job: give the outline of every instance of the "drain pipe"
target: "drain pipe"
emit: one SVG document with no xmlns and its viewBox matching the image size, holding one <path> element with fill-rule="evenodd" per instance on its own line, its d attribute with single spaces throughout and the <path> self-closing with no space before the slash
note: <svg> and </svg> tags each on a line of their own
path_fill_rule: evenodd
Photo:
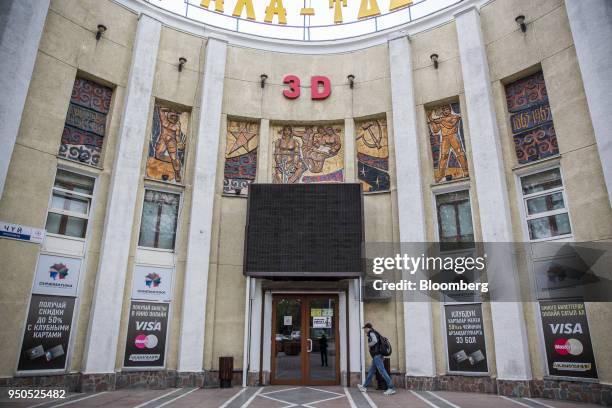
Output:
<svg viewBox="0 0 612 408">
<path fill-rule="evenodd" d="M 245 318 L 244 331 L 243 358 L 242 381 L 242 387 L 246 387 L 247 385 L 248 364 L 249 360 L 250 340 L 249 342 L 250 336 L 251 306 L 250 294 L 251 286 L 251 278 L 247 277 L 246 283 L 245 298 L 245 310 L 244 314 Z"/>
</svg>

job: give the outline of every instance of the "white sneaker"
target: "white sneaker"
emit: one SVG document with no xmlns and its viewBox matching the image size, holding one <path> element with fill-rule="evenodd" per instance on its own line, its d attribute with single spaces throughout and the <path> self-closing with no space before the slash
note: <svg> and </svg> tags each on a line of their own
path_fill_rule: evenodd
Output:
<svg viewBox="0 0 612 408">
<path fill-rule="evenodd" d="M 383 394 L 389 396 L 387 395 L 392 395 L 396 393 L 396 390 L 393 388 L 389 388 L 391 389 L 387 389 Z"/>
<path fill-rule="evenodd" d="M 358 384 L 357 387 L 360 391 L 365 393 L 366 391 L 367 393 L 367 388 L 362 385 L 363 384 Z"/>
</svg>

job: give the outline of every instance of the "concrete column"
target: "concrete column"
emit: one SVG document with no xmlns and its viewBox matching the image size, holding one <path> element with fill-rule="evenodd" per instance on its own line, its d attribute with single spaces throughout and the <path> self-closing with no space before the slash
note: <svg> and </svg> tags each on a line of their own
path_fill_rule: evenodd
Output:
<svg viewBox="0 0 612 408">
<path fill-rule="evenodd" d="M 531 380 L 531 371 L 528 346 L 523 312 L 518 282 L 518 274 L 514 256 L 504 243 L 514 242 L 512 231 L 506 181 L 504 172 L 502 155 L 492 93 L 485 47 L 481 29 L 479 12 L 476 7 L 470 7 L 455 14 L 469 127 L 473 157 L 473 171 L 478 197 L 482 234 L 487 254 L 487 275 L 490 286 L 492 322 L 494 332 L 497 378 L 504 380 Z"/>
<path fill-rule="evenodd" d="M 352 279 L 349 284 L 349 288 L 347 298 L 348 302 L 347 313 L 348 323 L 349 359 L 348 363 L 349 375 L 349 384 L 354 386 L 356 382 L 362 383 L 366 378 L 360 378 L 361 374 L 364 369 L 363 351 L 365 345 L 362 341 L 363 338 L 362 333 L 361 316 L 360 279 Z"/>
<path fill-rule="evenodd" d="M 267 119 L 260 119 L 259 139 L 257 159 L 257 169 L 255 182 L 260 183 L 271 183 L 270 152 L 270 121 Z"/>
<path fill-rule="evenodd" d="M 421 166 L 419 154 L 417 124 L 413 83 L 411 46 L 408 37 L 404 36 L 389 40 L 389 51 L 391 79 L 395 160 L 397 187 L 400 243 L 422 243 L 426 242 L 425 217 L 421 179 Z M 416 293 L 414 297 L 403 301 L 406 375 L 431 377 L 435 375 L 434 345 L 431 303 L 426 296 Z M 403 279 L 413 279 L 416 277 L 407 275 Z"/>
<path fill-rule="evenodd" d="M 251 302 L 251 308 L 249 317 L 251 321 L 250 326 L 250 339 L 249 348 L 250 346 L 248 368 L 249 377 L 256 377 L 260 369 L 261 334 L 262 327 L 262 316 L 263 294 L 261 284 L 261 279 L 252 278 L 252 289 L 250 294 Z"/>
<path fill-rule="evenodd" d="M 22 115 L 31 79 L 39 45 L 49 5 L 49 0 L 1 0 L 0 5 L 0 86 L 2 94 L 0 101 L 0 144 L 0 197 L 2 197 L 11 157 L 19 129 Z"/>
<path fill-rule="evenodd" d="M 355 128 L 355 121 L 351 118 L 345 118 L 344 123 L 344 137 L 345 173 L 344 178 L 345 182 L 353 183 L 358 182 L 357 178 L 356 167 Z"/>
<path fill-rule="evenodd" d="M 202 107 L 199 119 L 197 145 L 195 151 L 195 165 L 189 229 L 182 311 L 179 345 L 178 372 L 201 372 L 203 368 L 204 344 L 207 290 L 213 217 L 213 205 L 215 197 L 215 185 L 221 122 L 220 124 L 227 49 L 227 43 L 210 37 L 205 49 L 205 65 L 200 107 Z"/>
<path fill-rule="evenodd" d="M 146 15 L 141 15 L 138 23 L 126 93 L 125 102 L 111 182 L 97 274 L 84 361 L 84 373 L 89 374 L 114 372 L 121 315 L 132 228 L 136 205 L 137 191 L 136 187 L 139 183 L 142 154 L 146 137 L 146 132 L 161 29 L 161 23 Z"/>
<path fill-rule="evenodd" d="M 578 60 L 600 159 L 610 202 L 612 206 L 612 153 L 612 139 L 608 122 L 612 115 L 612 4 L 609 0 L 571 1 L 566 0 L 565 3 Z"/>
</svg>

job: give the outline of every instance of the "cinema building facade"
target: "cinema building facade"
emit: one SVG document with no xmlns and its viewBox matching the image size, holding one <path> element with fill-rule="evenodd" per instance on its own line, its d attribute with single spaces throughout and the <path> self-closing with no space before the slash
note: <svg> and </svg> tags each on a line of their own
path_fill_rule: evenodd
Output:
<svg viewBox="0 0 612 408">
<path fill-rule="evenodd" d="M 612 403 L 612 310 L 609 303 L 588 301 L 557 291 L 543 291 L 520 251 L 507 258 L 488 281 L 504 281 L 515 302 L 416 300 L 399 292 L 373 290 L 369 267 L 344 270 L 337 265 L 299 257 L 311 253 L 327 254 L 339 264 L 360 258 L 360 243 L 601 242 L 612 239 L 612 139 L 610 135 L 612 63 L 610 7 L 605 0 L 582 1 L 462 0 L 398 26 L 332 41 L 272 38 L 210 26 L 139 0 L 12 0 L 3 3 L 1 63 L 3 80 L 0 167 L 1 277 L 0 385 L 64 386 L 83 391 L 136 387 L 217 386 L 220 357 L 233 357 L 234 384 L 357 384 L 369 361 L 361 327 L 368 320 L 391 341 L 390 370 L 400 387 L 471 391 Z M 324 337 L 327 343 L 327 365 L 321 362 Z M 255 224 L 262 235 L 250 235 Z"/>
</svg>

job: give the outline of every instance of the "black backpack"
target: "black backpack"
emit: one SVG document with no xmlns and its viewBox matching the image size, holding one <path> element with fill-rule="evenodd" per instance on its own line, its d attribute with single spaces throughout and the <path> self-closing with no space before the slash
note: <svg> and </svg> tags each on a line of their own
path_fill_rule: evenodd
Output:
<svg viewBox="0 0 612 408">
<path fill-rule="evenodd" d="M 390 343 L 388 339 L 376 331 L 374 331 L 374 332 L 378 339 L 378 344 L 379 350 L 382 356 L 386 357 L 391 355 L 392 353 L 392 348 Z"/>
</svg>

